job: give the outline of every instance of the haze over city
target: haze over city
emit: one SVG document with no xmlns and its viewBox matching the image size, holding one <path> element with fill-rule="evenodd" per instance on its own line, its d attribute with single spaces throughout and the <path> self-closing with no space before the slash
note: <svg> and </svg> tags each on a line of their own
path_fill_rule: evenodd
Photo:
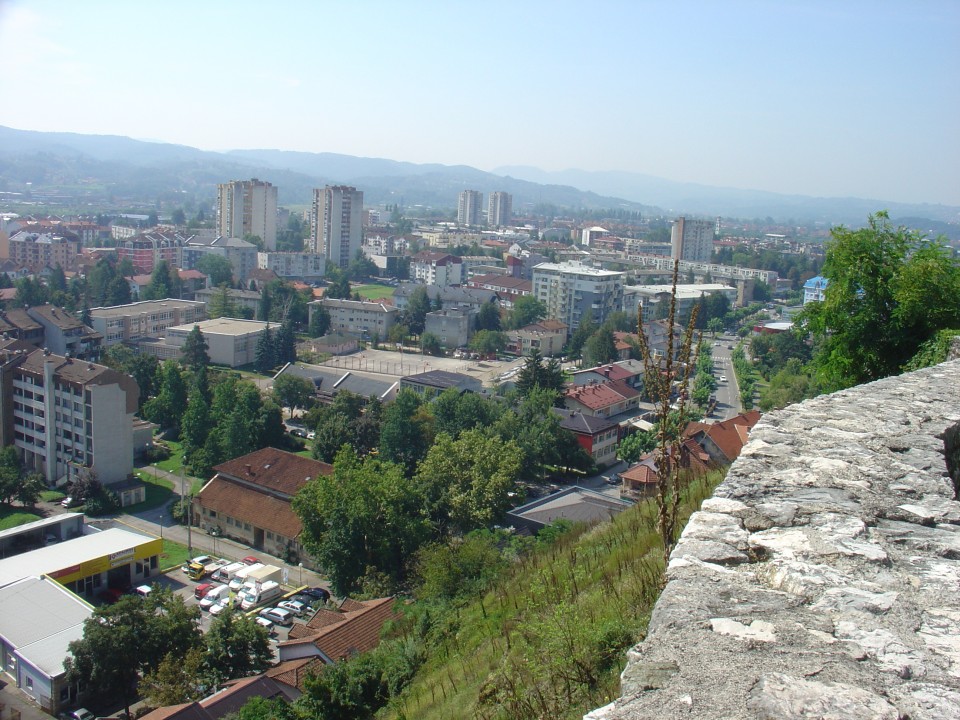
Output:
<svg viewBox="0 0 960 720">
<path fill-rule="evenodd" d="M 272 8 L 249 2 L 82 3 L 0 0 L 0 87 L 5 97 L 0 124 L 24 129 L 122 135 L 210 149 L 273 148 L 475 166 L 484 170 L 523 165 L 554 171 L 573 168 L 638 172 L 680 181 L 820 196 L 851 196 L 909 202 L 960 204 L 960 186 L 954 177 L 960 158 L 956 118 L 960 112 L 960 5 L 954 2 L 871 3 L 649 2 L 489 2 L 479 6 L 435 2 L 287 3 Z"/>
</svg>

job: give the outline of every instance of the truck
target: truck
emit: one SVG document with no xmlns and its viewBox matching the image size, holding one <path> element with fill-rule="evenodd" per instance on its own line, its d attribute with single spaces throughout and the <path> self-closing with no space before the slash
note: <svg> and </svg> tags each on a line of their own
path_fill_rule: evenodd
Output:
<svg viewBox="0 0 960 720">
<path fill-rule="evenodd" d="M 232 591 L 237 591 L 245 583 L 249 574 L 264 566 L 261 563 L 253 565 L 245 565 L 234 573 L 229 582 Z"/>
<path fill-rule="evenodd" d="M 240 601 L 240 608 L 245 611 L 252 609 L 259 605 L 267 603 L 283 594 L 283 589 L 276 581 L 268 581 L 257 586 L 245 586 L 243 592 L 239 595 Z"/>
<path fill-rule="evenodd" d="M 271 565 L 263 565 L 263 566 L 248 573 L 246 577 L 248 581 L 254 581 L 262 584 L 269 581 L 281 582 L 283 572 L 282 568 Z"/>
<path fill-rule="evenodd" d="M 221 568 L 214 573 L 213 579 L 222 582 L 229 582 L 239 570 L 249 566 L 241 562 L 236 562 Z"/>
</svg>

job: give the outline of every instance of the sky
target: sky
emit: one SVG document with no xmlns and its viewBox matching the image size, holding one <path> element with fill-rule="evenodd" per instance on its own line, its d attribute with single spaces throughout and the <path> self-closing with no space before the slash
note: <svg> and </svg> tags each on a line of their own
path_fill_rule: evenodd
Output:
<svg viewBox="0 0 960 720">
<path fill-rule="evenodd" d="M 549 170 L 631 171 L 680 181 L 817 196 L 847 196 L 905 202 L 960 203 L 960 1 L 646 0 L 381 1 L 373 0 L 295 2 L 75 0 L 0 0 L 0 124 L 21 129 L 121 135 L 215 150 L 260 148 L 339 153 L 423 163 L 464 164 L 484 170 L 522 164 Z"/>
</svg>

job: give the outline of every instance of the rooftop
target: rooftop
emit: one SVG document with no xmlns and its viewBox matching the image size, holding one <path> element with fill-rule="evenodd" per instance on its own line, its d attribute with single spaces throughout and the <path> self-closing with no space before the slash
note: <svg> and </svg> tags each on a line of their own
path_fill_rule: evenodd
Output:
<svg viewBox="0 0 960 720">
<path fill-rule="evenodd" d="M 601 278 L 623 277 L 626 273 L 622 272 L 607 270 L 570 262 L 572 263 L 543 263 L 539 264 L 534 267 L 534 272 L 553 272 Z"/>
<path fill-rule="evenodd" d="M 705 294 L 711 294 L 715 292 L 736 292 L 736 288 L 721 284 L 689 284 L 676 286 L 676 295 L 678 299 L 687 299 L 698 298 Z M 674 291 L 672 285 L 637 285 L 624 287 L 624 292 L 648 295 L 670 294 Z"/>
<path fill-rule="evenodd" d="M 301 631 L 314 630 L 312 634 L 279 643 L 282 658 L 282 648 L 296 645 L 313 644 L 327 661 L 334 662 L 355 654 L 371 650 L 379 644 L 380 634 L 384 624 L 398 615 L 393 610 L 394 598 L 390 597 L 358 602 L 344 607 L 354 608 L 342 614 L 342 620 L 328 625 L 329 618 L 324 613 L 323 624 L 319 629 L 312 627 L 309 621 Z"/>
<path fill-rule="evenodd" d="M 152 313 L 167 309 L 203 306 L 204 303 L 196 301 L 169 298 L 161 300 L 148 300 L 122 305 L 93 308 L 90 312 L 92 317 L 105 318 Z"/>
<path fill-rule="evenodd" d="M 257 485 L 269 491 L 293 496 L 305 482 L 318 476 L 332 474 L 333 468 L 329 464 L 273 448 L 268 447 L 228 461 L 214 467 L 217 473 L 239 479 L 245 482 Z"/>
<path fill-rule="evenodd" d="M 545 526 L 561 518 L 576 522 L 592 523 L 610 519 L 615 515 L 632 506 L 632 503 L 590 489 L 573 486 L 518 507 L 511 511 L 509 515 L 527 520 Z"/>
<path fill-rule="evenodd" d="M 167 334 L 185 334 L 190 332 L 195 326 L 199 326 L 202 334 L 240 335 L 256 333 L 260 333 L 269 326 L 278 327 L 277 323 L 272 323 L 235 318 L 220 317 L 171 327 L 167 329 Z"/>
</svg>

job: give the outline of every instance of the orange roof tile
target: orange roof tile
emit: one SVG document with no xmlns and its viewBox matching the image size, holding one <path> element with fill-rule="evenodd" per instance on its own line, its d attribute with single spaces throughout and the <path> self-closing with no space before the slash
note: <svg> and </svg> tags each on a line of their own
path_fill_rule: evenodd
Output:
<svg viewBox="0 0 960 720">
<path fill-rule="evenodd" d="M 361 602 L 365 609 L 343 613 L 343 621 L 328 626 L 311 636 L 279 643 L 281 647 L 294 645 L 313 644 L 321 653 L 333 663 L 354 654 L 371 650 L 379 644 L 381 630 L 386 622 L 399 616 L 393 611 L 394 598 L 390 597 Z"/>
</svg>

